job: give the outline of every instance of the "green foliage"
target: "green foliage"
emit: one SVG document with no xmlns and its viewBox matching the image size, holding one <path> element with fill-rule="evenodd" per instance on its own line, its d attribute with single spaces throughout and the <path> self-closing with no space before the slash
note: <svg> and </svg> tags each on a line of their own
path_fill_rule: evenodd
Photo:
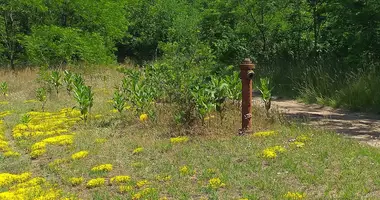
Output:
<svg viewBox="0 0 380 200">
<path fill-rule="evenodd" d="M 74 75 L 73 73 L 67 70 L 65 70 L 64 73 L 63 81 L 64 85 L 66 88 L 68 94 L 70 94 L 71 93 L 73 89 Z"/>
<path fill-rule="evenodd" d="M 94 94 L 90 86 L 86 86 L 83 79 L 81 75 L 77 74 L 75 74 L 73 83 L 74 87 L 74 98 L 78 104 L 78 109 L 79 109 L 84 120 L 86 121 L 91 111 L 92 106 L 93 108 L 93 104 L 94 98 L 93 100 Z"/>
<path fill-rule="evenodd" d="M 42 106 L 42 108 L 41 108 L 44 112 L 46 102 L 47 100 L 47 92 L 45 88 L 43 87 L 39 87 L 41 88 L 37 88 L 36 93 L 36 99 L 41 102 Z"/>
<path fill-rule="evenodd" d="M 116 109 L 120 114 L 123 111 L 126 105 L 126 100 L 122 92 L 118 89 L 116 89 L 114 93 L 113 100 L 113 105 L 114 109 Z"/>
<path fill-rule="evenodd" d="M 52 71 L 51 73 L 50 80 L 49 80 L 51 84 L 55 87 L 57 95 L 58 95 L 59 91 L 59 87 L 63 86 L 62 85 L 61 80 L 61 75 L 59 71 Z"/>
<path fill-rule="evenodd" d="M 260 85 L 258 87 L 261 93 L 261 97 L 264 103 L 267 114 L 268 114 L 270 107 L 271 109 L 271 105 L 272 93 L 273 87 L 271 87 L 270 79 L 267 77 L 263 78 L 260 78 Z"/>
<path fill-rule="evenodd" d="M 40 64 L 54 66 L 71 63 L 78 64 L 83 62 L 89 64 L 104 63 L 108 63 L 112 62 L 112 57 L 105 46 L 102 37 L 96 33 L 87 33 L 75 28 L 66 28 L 55 26 L 39 26 L 32 29 L 32 35 L 25 37 L 25 45 L 27 49 L 27 53 L 30 60 L 33 64 Z"/>
<path fill-rule="evenodd" d="M 8 94 L 8 83 L 4 81 L 0 83 L 0 92 L 1 92 L 3 96 L 7 96 Z"/>
<path fill-rule="evenodd" d="M 136 115 L 139 116 L 144 113 L 150 115 L 148 116 L 155 120 L 155 100 L 156 96 L 155 92 L 155 88 L 149 87 L 146 83 L 148 80 L 144 77 L 144 73 L 138 71 L 130 70 L 125 71 L 125 76 L 122 82 L 122 89 L 124 93 L 125 100 L 131 105 Z"/>
<path fill-rule="evenodd" d="M 26 124 L 30 122 L 31 118 L 29 114 L 24 114 L 23 116 L 22 114 L 20 121 L 21 123 Z"/>
</svg>

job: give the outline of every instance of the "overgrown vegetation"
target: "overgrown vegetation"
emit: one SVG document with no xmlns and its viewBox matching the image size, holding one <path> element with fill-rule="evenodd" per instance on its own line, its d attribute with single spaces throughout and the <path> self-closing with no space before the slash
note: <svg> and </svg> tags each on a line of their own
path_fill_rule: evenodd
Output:
<svg viewBox="0 0 380 200">
<path fill-rule="evenodd" d="M 377 85 L 379 73 L 380 32 L 377 28 L 380 24 L 380 3 L 374 0 L 364 1 L 313 0 L 309 1 L 295 0 L 253 0 L 239 1 L 173 0 L 143 1 L 103 0 L 95 2 L 91 0 L 63 1 L 59 0 L 18 0 L 0 2 L 0 63 L 14 68 L 39 65 L 52 67 L 74 65 L 82 66 L 115 63 L 116 61 L 134 63 L 144 66 L 151 64 L 156 65 L 168 65 L 170 70 L 185 72 L 187 77 L 198 69 L 211 75 L 232 74 L 234 70 L 226 70 L 227 66 L 236 66 L 246 57 L 254 59 L 257 64 L 257 83 L 260 77 L 269 77 L 276 86 L 273 92 L 281 94 L 298 96 L 309 102 L 315 102 L 361 110 L 380 111 L 380 91 Z M 201 110 L 206 108 L 197 107 Z"/>
<path fill-rule="evenodd" d="M 128 69 L 122 73 L 103 67 L 95 74 L 79 74 L 76 70 L 64 72 L 72 75 L 73 90 L 71 95 L 61 95 L 57 99 L 54 90 L 41 92 L 45 106 L 43 113 L 39 105 L 28 99 L 34 98 L 36 88 L 44 88 L 45 84 L 32 78 L 37 76 L 35 72 L 19 71 L 16 79 L 6 74 L 2 77 L 11 87 L 8 97 L 2 97 L 9 103 L 1 105 L 5 112 L 0 112 L 0 187 L 0 198 L 7 199 L 61 198 L 82 199 L 285 199 L 342 199 L 377 198 L 380 186 L 379 177 L 380 158 L 379 150 L 342 137 L 330 132 L 320 131 L 290 123 L 282 124 L 275 120 L 267 121 L 264 108 L 253 108 L 253 135 L 237 136 L 241 118 L 240 110 L 231 99 L 238 93 L 233 89 L 241 86 L 232 84 L 236 78 L 232 76 L 199 76 L 186 79 L 163 63 L 159 66 L 152 66 L 142 69 Z M 79 87 L 90 88 L 94 95 L 91 113 L 81 111 L 79 107 L 73 109 L 73 105 L 81 105 L 74 97 Z M 179 108 L 186 108 L 192 115 L 179 118 L 180 122 L 188 117 L 192 122 L 173 130 L 173 122 L 178 118 Z M 155 114 L 155 120 L 146 114 L 151 108 Z M 111 109 L 127 109 L 122 115 Z M 155 91 L 141 94 L 140 88 Z M 151 94 L 146 101 L 138 99 Z M 106 83 L 103 77 L 113 77 Z M 206 114 L 199 109 L 209 108 Z M 66 91 L 64 87 L 59 87 L 58 91 Z M 149 104 L 153 107 L 138 107 Z M 222 112 L 224 117 L 215 117 Z M 83 116 L 90 120 L 83 122 Z M 188 102 L 187 107 L 180 102 Z M 43 73 L 53 74 L 48 70 Z"/>
</svg>

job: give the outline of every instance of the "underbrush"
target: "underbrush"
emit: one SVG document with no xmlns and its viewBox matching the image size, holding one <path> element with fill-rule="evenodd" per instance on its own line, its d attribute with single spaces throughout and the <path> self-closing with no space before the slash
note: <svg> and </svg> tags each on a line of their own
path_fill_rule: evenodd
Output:
<svg viewBox="0 0 380 200">
<path fill-rule="evenodd" d="M 344 108 L 356 111 L 372 112 L 376 113 L 380 112 L 380 88 L 378 87 L 380 83 L 378 70 L 374 69 L 361 70 L 354 72 L 340 74 L 336 72 L 326 72 L 323 68 L 315 67 L 304 76 L 305 78 L 297 88 L 299 88 L 300 99 L 307 103 L 316 103 L 331 106 L 335 108 Z"/>
</svg>

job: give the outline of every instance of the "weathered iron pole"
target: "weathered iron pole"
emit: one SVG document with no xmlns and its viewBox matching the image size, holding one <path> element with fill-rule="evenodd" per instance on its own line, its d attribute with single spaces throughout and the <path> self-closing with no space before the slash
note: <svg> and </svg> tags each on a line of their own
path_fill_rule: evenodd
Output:
<svg viewBox="0 0 380 200">
<path fill-rule="evenodd" d="M 244 134 L 251 131 L 252 121 L 252 81 L 254 74 L 253 70 L 255 67 L 254 65 L 249 58 L 246 58 L 240 66 L 240 77 L 242 81 L 242 125 L 241 134 Z"/>
</svg>

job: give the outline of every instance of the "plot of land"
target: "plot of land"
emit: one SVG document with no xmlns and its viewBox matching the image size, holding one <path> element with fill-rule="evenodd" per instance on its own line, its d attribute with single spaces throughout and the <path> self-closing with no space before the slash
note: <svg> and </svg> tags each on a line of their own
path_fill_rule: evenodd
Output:
<svg viewBox="0 0 380 200">
<path fill-rule="evenodd" d="M 239 137 L 236 133 L 240 126 L 240 109 L 235 105 L 228 105 L 225 120 L 221 122 L 217 113 L 209 116 L 204 125 L 197 123 L 191 128 L 175 127 L 172 122 L 173 113 L 169 105 L 157 104 L 157 121 L 143 120 L 127 110 L 122 113 L 115 113 L 109 101 L 112 97 L 114 85 L 120 83 L 121 75 L 115 70 L 109 69 L 101 72 L 86 73 L 84 77 L 95 92 L 95 102 L 87 123 L 82 120 L 72 97 L 62 88 L 57 97 L 54 91 L 48 99 L 45 113 L 41 109 L 41 103 L 35 100 L 35 91 L 37 87 L 35 71 L 23 71 L 17 75 L 5 73 L 0 76 L 10 84 L 9 95 L 1 100 L 1 120 L 2 118 L 0 169 L 0 199 L 175 199 L 378 199 L 380 195 L 380 150 L 353 140 L 342 137 L 333 132 L 322 130 L 296 123 L 285 125 L 277 121 L 271 122 L 265 119 L 259 108 L 254 109 L 254 132 L 249 135 Z M 297 104 L 285 104 L 294 111 Z M 282 101 L 274 104 L 280 106 Z M 299 114 L 288 112 L 288 115 Z"/>
</svg>

